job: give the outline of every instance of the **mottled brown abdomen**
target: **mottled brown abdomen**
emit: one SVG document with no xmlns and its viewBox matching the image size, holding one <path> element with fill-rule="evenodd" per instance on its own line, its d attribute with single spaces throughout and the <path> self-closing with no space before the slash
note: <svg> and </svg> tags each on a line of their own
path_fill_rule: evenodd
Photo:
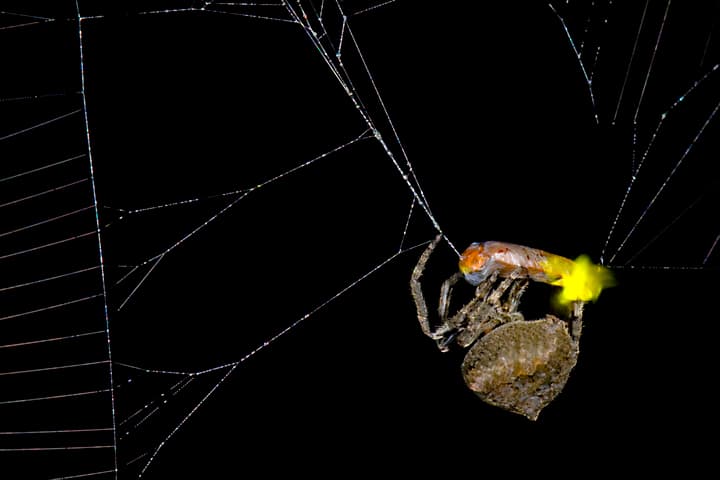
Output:
<svg viewBox="0 0 720 480">
<path fill-rule="evenodd" d="M 572 369 L 577 362 L 578 346 L 570 337 L 566 323 L 551 315 L 539 320 L 508 323 L 497 328 L 476 342 L 468 352 L 461 367 L 466 384 L 485 402 L 525 416 L 531 420 L 536 420 L 541 410 L 562 391 Z"/>
</svg>

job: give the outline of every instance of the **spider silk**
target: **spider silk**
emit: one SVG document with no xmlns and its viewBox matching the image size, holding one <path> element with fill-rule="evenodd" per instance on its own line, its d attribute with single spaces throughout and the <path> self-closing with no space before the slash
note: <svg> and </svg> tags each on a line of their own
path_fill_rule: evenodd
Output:
<svg viewBox="0 0 720 480">
<path fill-rule="evenodd" d="M 465 278 L 471 285 L 477 285 L 495 272 L 502 277 L 516 276 L 520 278 L 528 278 L 534 281 L 562 287 L 556 299 L 560 305 L 566 306 L 576 301 L 587 302 L 596 300 L 603 289 L 615 285 L 612 273 L 605 267 L 593 264 L 588 255 L 583 255 L 573 260 L 541 250 L 505 242 L 489 241 L 481 243 L 473 243 L 460 256 L 459 267 Z"/>
</svg>

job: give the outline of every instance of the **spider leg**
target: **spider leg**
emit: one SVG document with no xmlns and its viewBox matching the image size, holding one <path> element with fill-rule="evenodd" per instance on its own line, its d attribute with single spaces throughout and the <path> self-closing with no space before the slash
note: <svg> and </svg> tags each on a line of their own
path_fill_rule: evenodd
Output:
<svg viewBox="0 0 720 480">
<path fill-rule="evenodd" d="M 521 269 L 516 269 L 507 277 L 503 279 L 503 280 L 493 292 L 488 297 L 487 302 L 495 306 L 501 307 L 500 299 L 503 295 L 518 279 L 520 277 Z"/>
<path fill-rule="evenodd" d="M 432 331 L 429 323 L 427 305 L 424 298 L 420 281 L 429 257 L 442 238 L 442 235 L 438 235 L 428 246 L 422 254 L 412 273 L 410 284 L 412 296 L 416 307 L 419 322 L 423 333 L 430 338 L 436 338 Z"/>
<path fill-rule="evenodd" d="M 438 311 L 439 317 L 444 324 L 446 322 L 451 301 L 453 287 L 463 276 L 462 272 L 457 272 L 442 283 Z"/>
<path fill-rule="evenodd" d="M 457 326 L 451 322 L 448 322 L 448 314 L 451 301 L 453 287 L 463 276 L 462 272 L 457 272 L 443 282 L 441 289 L 438 307 L 438 312 L 441 323 L 429 336 L 437 341 L 438 347 L 443 352 L 447 351 L 449 346 L 456 338 L 459 332 Z"/>
<path fill-rule="evenodd" d="M 528 286 L 529 282 L 526 278 L 523 280 L 516 280 L 510 289 L 508 295 L 508 299 L 506 303 L 507 308 L 509 313 L 517 312 L 521 298 Z"/>
<path fill-rule="evenodd" d="M 498 278 L 498 272 L 493 270 L 493 273 L 486 279 L 479 284 L 476 289 L 475 296 L 486 300 L 491 291 L 493 286 Z"/>
<path fill-rule="evenodd" d="M 489 313 L 490 307 L 485 303 L 485 299 L 480 296 L 476 296 L 444 323 L 443 337 L 437 339 L 438 347 L 441 351 L 447 351 L 450 343 L 457 341 L 458 345 L 463 348 L 468 346 L 478 337 L 480 332 L 485 329 L 486 324 L 485 318 L 490 317 Z"/>
<path fill-rule="evenodd" d="M 570 315 L 571 323 L 571 336 L 576 342 L 579 341 L 580 337 L 582 333 L 583 324 L 582 319 L 583 316 L 584 302 L 578 301 L 572 304 L 572 310 Z"/>
</svg>

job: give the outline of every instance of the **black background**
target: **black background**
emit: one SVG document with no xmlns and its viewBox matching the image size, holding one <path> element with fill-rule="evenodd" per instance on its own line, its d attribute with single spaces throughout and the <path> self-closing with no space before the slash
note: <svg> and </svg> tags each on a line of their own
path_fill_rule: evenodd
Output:
<svg viewBox="0 0 720 480">
<path fill-rule="evenodd" d="M 419 328 L 407 281 L 424 244 L 436 232 L 417 204 L 404 231 L 413 195 L 376 140 L 366 139 L 266 185 L 262 183 L 361 135 L 368 127 L 302 28 L 290 23 L 205 12 L 137 15 L 153 5 L 80 5 L 84 16 L 101 15 L 83 22 L 86 95 L 108 287 L 118 423 L 167 391 L 180 377 L 126 368 L 198 371 L 238 360 L 308 313 L 299 325 L 242 363 L 162 447 L 145 478 L 228 478 L 279 473 L 401 475 L 413 471 L 485 475 L 491 467 L 507 473 L 568 470 L 578 460 L 583 473 L 600 468 L 614 472 L 674 467 L 693 468 L 703 464 L 702 432 L 712 434 L 717 417 L 714 399 L 717 252 L 700 271 L 680 267 L 701 265 L 717 234 L 717 176 L 711 172 L 717 150 L 717 120 L 711 121 L 619 256 L 610 262 L 619 284 L 587 307 L 580 359 L 564 392 L 533 422 L 484 404 L 464 386 L 460 373 L 462 351 L 442 355 Z M 573 257 L 586 252 L 597 261 L 631 176 L 663 112 L 715 63 L 713 8 L 672 6 L 651 70 L 649 65 L 665 5 L 651 5 L 627 82 L 625 78 L 643 6 L 570 5 L 561 12 L 593 78 L 594 108 L 578 62 L 557 15 L 544 3 L 468 6 L 463 2 L 397 2 L 350 18 L 350 26 L 364 56 L 360 60 L 347 30 L 341 57 L 361 101 L 402 168 L 407 167 L 363 68 L 364 59 L 437 221 L 457 248 L 488 239 L 511 241 Z M 64 91 L 68 110 L 79 101 L 79 62 L 74 11 L 36 8 L 59 21 L 0 34 L 0 42 L 13 42 L 2 95 Z M 670 114 L 646 159 L 608 250 L 611 254 L 698 133 L 717 102 L 717 78 L 711 76 Z M 158 446 L 224 374 L 204 374 L 136 428 L 118 428 L 120 477 L 134 478 L 150 456 L 125 464 Z M 238 197 L 213 195 L 262 185 L 167 254 L 126 303 L 152 262 L 118 285 L 129 268 L 163 252 Z M 431 303 L 457 260 L 445 246 L 432 259 L 424 286 Z M 107 458 L 65 457 L 70 465 L 57 475 L 81 472 L 94 461 L 102 470 Z M 15 102 L 2 121 L 9 132 L 31 108 Z M 32 478 L 33 456 L 13 457 L 24 471 L 8 478 Z M 531 317 L 546 310 L 542 289 L 526 306 Z M 63 133 L 82 146 L 85 126 L 76 121 Z M 128 211 L 189 199 L 201 201 L 137 213 Z M 337 40 L 337 15 L 328 2 L 327 25 Z M 357 280 L 399 250 L 405 251 L 356 285 Z M 282 7 L 252 11 L 287 18 Z M 362 11 L 361 2 L 344 2 L 346 13 Z M 633 118 L 640 101 L 636 144 L 633 148 Z M 41 113 L 67 107 L 42 103 Z"/>
</svg>

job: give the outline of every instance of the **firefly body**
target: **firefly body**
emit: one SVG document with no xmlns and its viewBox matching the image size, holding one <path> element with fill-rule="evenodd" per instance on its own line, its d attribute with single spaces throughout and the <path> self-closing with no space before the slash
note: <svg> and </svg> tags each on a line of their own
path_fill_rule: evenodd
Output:
<svg viewBox="0 0 720 480">
<path fill-rule="evenodd" d="M 603 288 L 613 285 L 612 273 L 604 267 L 593 264 L 587 256 L 581 256 L 574 261 L 564 257 L 537 249 L 505 242 L 488 241 L 483 243 L 473 243 L 463 253 L 460 258 L 459 267 L 465 278 L 471 285 L 478 285 L 496 272 L 502 277 L 528 278 L 534 281 L 562 287 L 558 300 L 563 304 L 579 301 L 585 302 L 597 299 Z"/>
<path fill-rule="evenodd" d="M 534 281 L 551 284 L 572 271 L 574 264 L 573 260 L 537 249 L 510 243 L 494 241 L 488 241 L 483 243 L 473 243 L 461 254 L 459 266 L 467 281 L 473 285 L 477 285 L 497 271 L 499 276 L 507 278 L 513 274 L 518 278 L 528 278 Z"/>
</svg>

